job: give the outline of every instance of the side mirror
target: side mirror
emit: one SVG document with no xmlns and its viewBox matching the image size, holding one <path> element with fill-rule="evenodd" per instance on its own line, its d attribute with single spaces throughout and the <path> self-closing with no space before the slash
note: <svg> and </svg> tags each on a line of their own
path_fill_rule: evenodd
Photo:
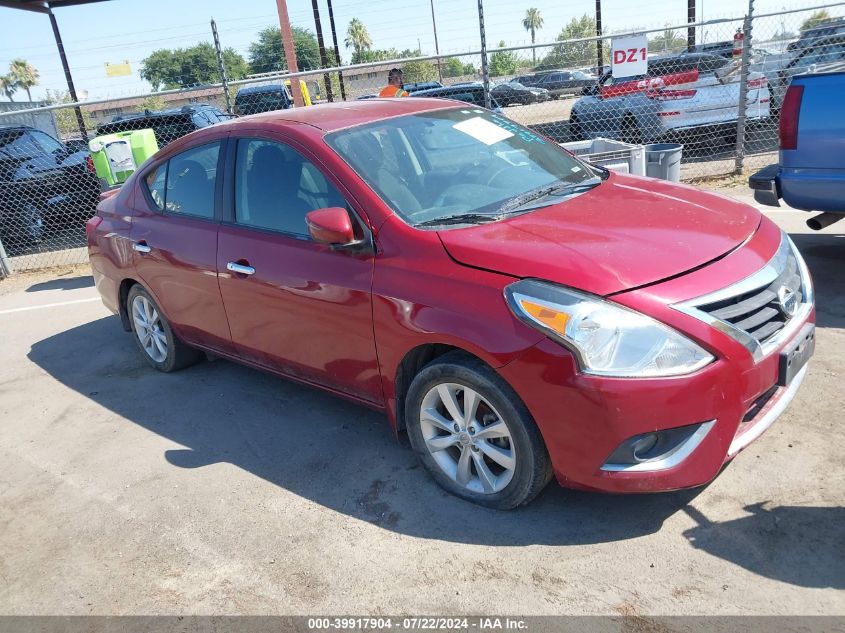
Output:
<svg viewBox="0 0 845 633">
<path fill-rule="evenodd" d="M 339 207 L 331 207 L 311 211 L 305 215 L 309 234 L 314 241 L 332 246 L 347 245 L 355 240 L 353 226 L 348 211 Z"/>
</svg>

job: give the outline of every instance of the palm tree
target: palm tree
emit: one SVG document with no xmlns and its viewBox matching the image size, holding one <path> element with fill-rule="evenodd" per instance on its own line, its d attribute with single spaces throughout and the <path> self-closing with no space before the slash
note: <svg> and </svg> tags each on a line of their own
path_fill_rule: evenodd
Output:
<svg viewBox="0 0 845 633">
<path fill-rule="evenodd" d="M 17 91 L 18 87 L 16 79 L 8 74 L 0 76 L 0 90 L 5 94 L 9 101 L 13 101 L 13 94 Z"/>
<path fill-rule="evenodd" d="M 22 88 L 26 91 L 28 100 L 32 101 L 31 95 L 30 91 L 31 87 L 38 85 L 39 78 L 39 74 L 38 70 L 24 59 L 15 59 L 11 61 L 9 68 L 9 76 L 16 81 L 17 87 Z"/>
<path fill-rule="evenodd" d="M 649 50 L 653 51 L 672 52 L 679 52 L 687 47 L 687 40 L 676 32 L 670 29 L 666 29 L 663 33 L 657 35 L 649 40 Z"/>
<path fill-rule="evenodd" d="M 535 42 L 535 31 L 543 27 L 543 19 L 538 8 L 530 8 L 526 10 L 526 15 L 522 22 L 523 27 L 528 31 L 530 31 L 531 37 L 533 62 L 536 66 L 536 50 L 533 46 Z"/>
<path fill-rule="evenodd" d="M 371 49 L 373 43 L 366 27 L 358 18 L 353 18 L 348 25 L 346 37 L 344 41 L 346 48 L 354 48 L 355 56 L 359 58 L 363 51 Z"/>
</svg>

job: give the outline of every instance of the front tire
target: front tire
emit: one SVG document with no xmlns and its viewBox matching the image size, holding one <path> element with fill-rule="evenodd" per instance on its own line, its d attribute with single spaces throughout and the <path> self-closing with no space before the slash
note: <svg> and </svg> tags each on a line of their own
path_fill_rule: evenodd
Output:
<svg viewBox="0 0 845 633">
<path fill-rule="evenodd" d="M 126 305 L 134 339 L 146 361 L 154 368 L 163 372 L 171 372 L 181 369 L 197 362 L 201 355 L 199 351 L 186 345 L 176 336 L 159 307 L 146 290 L 136 283 L 129 291 Z"/>
<path fill-rule="evenodd" d="M 489 367 L 476 358 L 454 351 L 428 364 L 412 381 L 406 397 L 406 419 L 409 438 L 413 449 L 438 484 L 450 493 L 483 506 L 499 509 L 512 509 L 529 502 L 542 490 L 551 478 L 550 460 L 540 433 L 529 412 L 512 388 Z"/>
</svg>

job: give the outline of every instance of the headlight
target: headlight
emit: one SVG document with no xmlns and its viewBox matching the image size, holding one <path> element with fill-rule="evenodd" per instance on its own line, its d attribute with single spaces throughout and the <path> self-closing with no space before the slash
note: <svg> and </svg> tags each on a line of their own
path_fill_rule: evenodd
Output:
<svg viewBox="0 0 845 633">
<path fill-rule="evenodd" d="M 674 330 L 642 314 L 596 297 L 537 280 L 522 280 L 508 286 L 504 291 L 510 308 L 519 319 L 568 347 L 577 355 L 581 368 L 585 373 L 621 377 L 657 377 L 681 375 L 693 372 L 713 361 L 714 357 L 695 343 Z"/>
</svg>

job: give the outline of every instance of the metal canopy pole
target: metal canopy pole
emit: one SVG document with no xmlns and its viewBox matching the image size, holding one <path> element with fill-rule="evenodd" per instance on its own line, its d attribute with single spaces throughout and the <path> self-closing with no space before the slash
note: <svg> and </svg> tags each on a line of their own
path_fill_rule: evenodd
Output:
<svg viewBox="0 0 845 633">
<path fill-rule="evenodd" d="M 48 14 L 58 49 L 64 72 L 71 100 L 76 104 L 78 100 L 69 66 L 57 22 L 52 10 L 48 8 Z M 82 139 L 87 141 L 88 137 L 84 121 L 81 110 L 78 105 L 74 107 L 78 126 Z"/>
<path fill-rule="evenodd" d="M 481 45 L 481 60 L 485 107 L 491 109 L 489 66 L 488 65 L 485 27 L 484 23 L 483 6 L 482 0 L 478 0 L 478 10 Z"/>
</svg>

